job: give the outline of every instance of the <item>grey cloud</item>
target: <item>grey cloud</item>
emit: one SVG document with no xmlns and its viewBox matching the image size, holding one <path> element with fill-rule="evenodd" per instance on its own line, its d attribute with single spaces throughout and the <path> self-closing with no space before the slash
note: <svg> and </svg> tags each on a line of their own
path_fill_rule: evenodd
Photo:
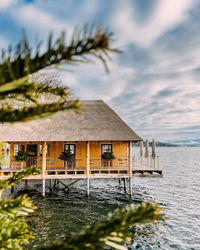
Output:
<svg viewBox="0 0 200 250">
<path fill-rule="evenodd" d="M 132 5 L 133 5 L 135 10 L 134 13 L 134 17 L 138 24 L 142 25 L 143 24 L 147 22 L 152 17 L 156 4 L 158 4 L 159 1 L 157 0 L 147 0 L 149 1 L 143 0 L 133 0 L 135 1 L 131 1 Z"/>
<path fill-rule="evenodd" d="M 200 130 L 200 125 L 198 126 L 189 126 L 182 128 L 185 130 Z"/>
<path fill-rule="evenodd" d="M 159 140 L 167 140 L 177 138 L 193 136 L 197 137 L 198 129 L 196 124 L 200 124 L 200 120 L 198 108 L 198 102 L 200 94 L 200 89 L 198 89 L 200 76 L 200 57 L 197 55 L 200 50 L 200 35 L 199 31 L 200 15 L 200 7 L 198 4 L 188 15 L 188 17 L 179 25 L 163 35 L 148 47 L 143 47 L 139 44 L 128 43 L 124 49 L 124 53 L 117 55 L 116 59 L 113 63 L 115 66 L 113 71 L 108 75 L 104 74 L 103 69 L 98 65 L 93 68 L 84 66 L 75 69 L 75 82 L 70 85 L 76 95 L 83 99 L 96 99 L 109 98 L 108 102 L 130 126 L 138 132 L 143 138 L 147 137 L 151 138 L 155 137 Z M 119 6 L 119 1 L 78 1 L 50 1 L 47 6 L 46 1 L 35 0 L 35 4 L 46 12 L 51 12 L 54 17 L 71 25 L 94 21 L 103 24 L 109 23 L 113 14 Z M 158 0 L 147 1 L 143 0 L 137 0 L 133 1 L 123 1 L 132 5 L 136 15 L 132 18 L 142 25 L 148 24 Z M 120 86 L 121 82 L 125 83 L 123 87 L 117 93 L 116 91 Z M 68 84 L 67 75 L 64 83 Z M 197 133 L 188 131 L 193 129 Z M 127 75 L 125 70 L 130 70 Z M 189 69 L 184 67 L 190 65 Z M 193 115 L 193 119 L 189 118 Z"/>
<path fill-rule="evenodd" d="M 160 91 L 155 95 L 152 97 L 154 98 L 158 99 L 156 98 L 170 97 L 174 95 L 174 94 L 178 92 L 178 90 L 170 88 L 166 88 Z"/>
<path fill-rule="evenodd" d="M 184 21 L 176 27 L 164 34 L 160 37 L 155 42 L 153 46 L 159 53 L 166 52 L 167 52 L 169 56 L 175 56 L 175 59 L 180 60 L 181 60 L 182 65 L 187 65 L 194 61 L 192 57 L 185 57 L 185 55 L 187 55 L 192 52 L 197 51 L 200 49 L 200 42 L 199 44 L 200 38 L 199 28 L 200 16 L 200 4 L 196 4 L 193 8 L 188 14 L 186 20 Z"/>
<path fill-rule="evenodd" d="M 142 47 L 137 44 L 130 44 L 130 45 L 125 48 L 124 47 L 124 52 L 118 56 L 117 60 L 119 64 L 119 65 L 131 67 L 135 70 L 135 69 L 139 71 L 140 70 L 142 71 L 151 64 L 156 62 L 154 61 L 153 55 L 150 49 Z"/>
</svg>

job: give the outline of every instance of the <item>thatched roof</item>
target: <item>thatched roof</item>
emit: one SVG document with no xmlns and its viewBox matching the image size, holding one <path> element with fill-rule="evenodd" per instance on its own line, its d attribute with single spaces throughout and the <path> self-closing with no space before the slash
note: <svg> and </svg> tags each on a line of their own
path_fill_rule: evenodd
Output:
<svg viewBox="0 0 200 250">
<path fill-rule="evenodd" d="M 81 115 L 75 113 L 70 111 L 65 111 L 59 112 L 47 118 L 38 120 L 31 121 L 23 123 L 9 124 L 2 125 L 0 128 L 0 141 L 70 141 L 138 141 L 142 140 L 111 108 L 101 100 L 97 100 L 93 101 L 83 101 L 81 102 L 85 109 L 83 110 Z"/>
</svg>

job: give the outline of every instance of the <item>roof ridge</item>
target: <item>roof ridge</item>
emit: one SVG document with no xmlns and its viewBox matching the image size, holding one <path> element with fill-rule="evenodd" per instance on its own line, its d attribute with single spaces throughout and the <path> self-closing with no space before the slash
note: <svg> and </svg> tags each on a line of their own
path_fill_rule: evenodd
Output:
<svg viewBox="0 0 200 250">
<path fill-rule="evenodd" d="M 85 108 L 82 112 L 82 115 L 78 115 L 73 112 L 61 111 L 47 118 L 32 121 L 28 121 L 24 124 L 25 123 L 9 124 L 5 124 L 0 127 L 0 140 L 3 141 L 138 141 L 142 140 L 108 104 L 102 100 L 86 100 L 81 102 Z"/>
<path fill-rule="evenodd" d="M 138 136 L 128 124 L 119 116 L 117 112 L 112 109 L 108 104 L 103 101 L 104 104 L 114 113 L 115 113 L 115 114 L 128 128 L 136 135 L 142 140 L 144 140 L 139 136 Z"/>
</svg>

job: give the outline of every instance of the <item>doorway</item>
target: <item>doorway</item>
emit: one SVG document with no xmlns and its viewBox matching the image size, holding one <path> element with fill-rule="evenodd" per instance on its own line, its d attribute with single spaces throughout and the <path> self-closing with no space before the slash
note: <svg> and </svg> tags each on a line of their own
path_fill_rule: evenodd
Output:
<svg viewBox="0 0 200 250">
<path fill-rule="evenodd" d="M 111 144 L 101 144 L 101 155 L 106 152 L 113 152 L 113 145 Z M 113 166 L 113 160 L 107 160 L 101 159 L 101 165 L 104 167 L 108 167 Z"/>
<path fill-rule="evenodd" d="M 26 163 L 27 168 L 32 166 L 37 165 L 37 144 L 27 144 L 27 153 L 28 157 L 27 164 Z"/>
<path fill-rule="evenodd" d="M 69 168 L 71 169 L 75 168 L 76 164 L 76 144 L 64 144 L 64 151 L 70 150 L 70 151 L 73 156 L 73 160 L 69 161 L 70 162 L 65 162 L 64 165 L 65 168 Z"/>
</svg>

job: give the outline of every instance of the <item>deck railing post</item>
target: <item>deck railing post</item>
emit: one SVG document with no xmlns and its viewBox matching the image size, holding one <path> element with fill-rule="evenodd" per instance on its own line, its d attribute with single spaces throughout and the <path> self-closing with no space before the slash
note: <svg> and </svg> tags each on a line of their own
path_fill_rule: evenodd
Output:
<svg viewBox="0 0 200 250">
<path fill-rule="evenodd" d="M 132 141 L 130 141 L 129 144 L 129 190 L 130 196 L 132 199 Z"/>
<path fill-rule="evenodd" d="M 42 154 L 42 196 L 45 197 L 45 185 L 46 169 L 46 142 L 43 143 Z"/>
<path fill-rule="evenodd" d="M 140 164 L 142 167 L 143 163 L 143 141 L 140 141 Z"/>
<path fill-rule="evenodd" d="M 86 142 L 87 148 L 86 163 L 86 173 L 87 187 L 87 196 L 88 198 L 90 193 L 89 186 L 90 183 L 89 182 L 90 168 L 90 142 Z"/>
</svg>

